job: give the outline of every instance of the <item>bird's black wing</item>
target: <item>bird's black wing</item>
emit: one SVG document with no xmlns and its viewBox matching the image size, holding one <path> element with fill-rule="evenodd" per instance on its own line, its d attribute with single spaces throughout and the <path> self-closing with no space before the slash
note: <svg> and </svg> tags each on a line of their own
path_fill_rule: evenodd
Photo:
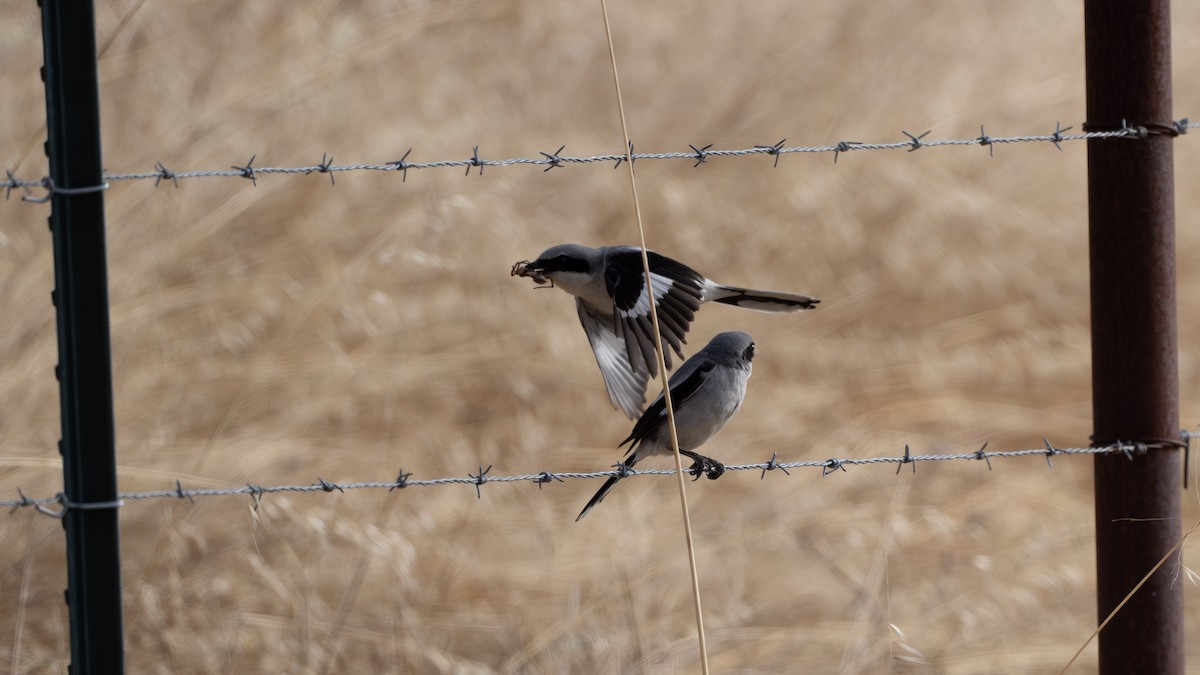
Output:
<svg viewBox="0 0 1200 675">
<path fill-rule="evenodd" d="M 605 281 L 607 291 L 613 302 L 614 333 L 625 340 L 627 355 L 635 368 L 641 363 L 652 376 L 657 375 L 657 366 L 654 350 L 653 330 L 640 249 L 628 247 L 610 249 L 605 256 Z M 669 345 L 682 359 L 682 344 L 686 344 L 686 334 L 702 301 L 705 281 L 704 277 L 689 267 L 672 259 L 653 252 L 647 252 L 664 351 L 664 359 L 667 369 L 671 368 L 670 352 L 665 348 Z"/>
<path fill-rule="evenodd" d="M 666 406 L 664 397 L 660 395 L 641 416 L 636 423 L 630 435 L 617 446 L 620 447 L 632 441 L 629 453 L 636 447 L 637 443 L 646 438 L 667 420 Z M 710 372 L 716 367 L 712 361 L 706 361 L 680 381 L 670 386 L 670 393 L 673 406 L 677 413 L 686 404 L 687 400 L 698 392 L 707 379 Z"/>
</svg>

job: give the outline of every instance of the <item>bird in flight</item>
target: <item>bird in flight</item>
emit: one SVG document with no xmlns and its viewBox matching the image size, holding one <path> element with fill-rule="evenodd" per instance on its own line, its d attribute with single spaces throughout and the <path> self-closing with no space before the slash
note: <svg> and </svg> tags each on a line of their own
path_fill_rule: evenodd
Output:
<svg viewBox="0 0 1200 675">
<path fill-rule="evenodd" d="M 536 260 L 514 263 L 511 275 L 531 278 L 538 284 L 551 284 L 575 296 L 578 316 L 590 342 L 613 406 L 622 410 L 630 419 L 637 419 L 644 406 L 647 380 L 658 375 L 651 318 L 640 248 L 624 246 L 594 248 L 566 243 L 545 250 Z M 820 300 L 805 295 L 728 286 L 709 280 L 685 264 L 651 251 L 647 253 L 666 369 L 672 369 L 671 348 L 682 359 L 682 348 L 695 313 L 704 302 L 716 302 L 764 312 L 792 312 L 814 308 Z"/>
</svg>

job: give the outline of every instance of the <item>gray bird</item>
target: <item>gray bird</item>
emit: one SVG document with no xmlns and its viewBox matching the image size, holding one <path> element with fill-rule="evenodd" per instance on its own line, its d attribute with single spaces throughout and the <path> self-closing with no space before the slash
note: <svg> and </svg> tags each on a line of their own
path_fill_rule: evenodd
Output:
<svg viewBox="0 0 1200 675">
<path fill-rule="evenodd" d="M 750 335 L 735 331 L 717 334 L 704 348 L 688 359 L 670 379 L 669 384 L 681 454 L 695 460 L 691 467 L 697 480 L 702 472 L 714 480 L 724 473 L 724 465 L 694 451 L 714 436 L 742 406 L 756 345 Z M 672 452 L 671 439 L 665 402 L 661 393 L 635 424 L 631 433 L 618 447 L 631 443 L 624 466 L 632 467 L 645 457 Z M 609 493 L 622 476 L 615 476 L 608 479 L 582 510 L 575 521 L 580 520 Z"/>
<path fill-rule="evenodd" d="M 520 261 L 513 266 L 512 275 L 532 278 L 538 284 L 550 283 L 575 296 L 578 316 L 587 335 L 603 377 L 613 406 L 624 411 L 629 418 L 636 419 L 645 405 L 645 391 L 648 380 L 658 375 L 651 319 L 640 248 L 626 246 L 593 248 L 572 244 L 551 247 L 533 261 Z M 712 301 L 764 312 L 790 312 L 814 308 L 820 300 L 808 296 L 783 292 L 755 290 L 724 285 L 708 279 L 689 267 L 668 257 L 647 251 L 666 367 L 672 369 L 671 347 L 682 360 L 687 332 L 701 303 Z"/>
</svg>

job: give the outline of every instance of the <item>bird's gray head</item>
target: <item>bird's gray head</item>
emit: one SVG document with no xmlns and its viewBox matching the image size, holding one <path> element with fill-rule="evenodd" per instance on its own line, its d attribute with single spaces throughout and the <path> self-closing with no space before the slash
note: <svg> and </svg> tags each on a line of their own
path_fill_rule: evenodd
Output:
<svg viewBox="0 0 1200 675">
<path fill-rule="evenodd" d="M 537 259 L 529 263 L 529 268 L 544 275 L 551 275 L 560 272 L 591 274 L 601 262 L 601 255 L 599 250 L 575 244 L 562 244 L 548 249 L 539 255 Z"/>
<path fill-rule="evenodd" d="M 718 334 L 702 349 L 714 360 L 725 365 L 741 365 L 749 369 L 755 353 L 755 343 L 752 337 L 744 332 L 736 331 L 730 331 Z"/>
</svg>

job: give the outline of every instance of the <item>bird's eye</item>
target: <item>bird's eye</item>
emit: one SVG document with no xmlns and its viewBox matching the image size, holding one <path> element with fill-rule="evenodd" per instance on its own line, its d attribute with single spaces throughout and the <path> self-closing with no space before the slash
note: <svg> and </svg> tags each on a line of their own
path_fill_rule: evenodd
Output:
<svg viewBox="0 0 1200 675">
<path fill-rule="evenodd" d="M 590 272 L 590 265 L 586 260 L 567 254 L 562 254 L 554 258 L 555 265 L 558 271 L 565 272 L 573 272 L 586 274 Z"/>
<path fill-rule="evenodd" d="M 755 350 L 755 344 L 751 343 L 744 351 L 742 356 L 745 360 L 749 361 L 753 359 Z"/>
</svg>

